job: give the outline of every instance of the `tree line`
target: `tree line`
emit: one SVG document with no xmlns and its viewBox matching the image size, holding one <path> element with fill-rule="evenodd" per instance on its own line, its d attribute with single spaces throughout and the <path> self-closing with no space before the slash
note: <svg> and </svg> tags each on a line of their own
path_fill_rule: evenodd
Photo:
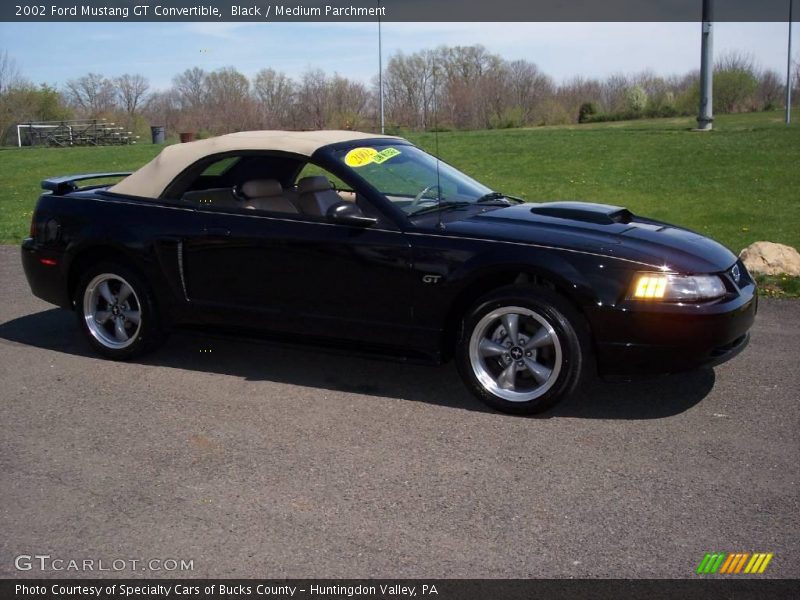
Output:
<svg viewBox="0 0 800 600">
<path fill-rule="evenodd" d="M 149 125 L 165 125 L 170 133 L 194 132 L 201 136 L 251 129 L 297 129 L 341 128 L 375 130 L 379 128 L 378 76 L 368 84 L 313 68 L 295 77 L 266 67 L 249 78 L 232 66 L 209 71 L 196 66 L 176 75 L 167 89 L 154 90 L 144 74 L 127 74 L 110 77 L 92 72 L 59 85 L 31 83 L 21 72 L 14 58 L 5 51 L 0 52 L 0 133 L 7 142 L 16 123 L 77 118 L 104 118 L 122 124 L 139 135 L 147 135 Z M 390 57 L 383 72 L 385 120 L 388 131 L 411 130 L 508 128 L 623 119 L 696 114 L 699 95 L 699 73 L 664 77 L 649 71 L 633 74 L 616 74 L 605 78 L 575 77 L 559 83 L 529 60 L 507 60 L 479 45 L 434 48 L 409 54 L 398 52 Z M 749 55 L 733 52 L 717 58 L 714 77 L 714 111 L 720 113 L 778 109 L 784 105 L 784 78 L 774 70 L 760 68 Z M 800 59 L 794 63 L 794 99 L 800 99 Z"/>
</svg>

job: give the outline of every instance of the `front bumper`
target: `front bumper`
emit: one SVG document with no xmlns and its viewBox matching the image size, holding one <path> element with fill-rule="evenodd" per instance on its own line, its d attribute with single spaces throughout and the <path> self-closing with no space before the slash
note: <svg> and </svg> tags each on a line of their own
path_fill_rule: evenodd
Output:
<svg viewBox="0 0 800 600">
<path fill-rule="evenodd" d="M 651 304 L 643 305 L 627 304 L 609 308 L 597 307 L 590 318 L 593 325 L 599 372 L 605 376 L 618 376 L 673 373 L 718 365 L 734 357 L 746 347 L 750 339 L 749 332 L 757 312 L 758 300 L 755 284 L 751 284 L 738 291 L 738 295 L 708 304 L 689 305 Z"/>
</svg>

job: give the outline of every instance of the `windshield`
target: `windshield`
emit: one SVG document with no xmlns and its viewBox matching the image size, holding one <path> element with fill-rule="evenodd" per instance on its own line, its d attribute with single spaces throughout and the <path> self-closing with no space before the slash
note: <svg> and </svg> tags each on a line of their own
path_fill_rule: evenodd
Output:
<svg viewBox="0 0 800 600">
<path fill-rule="evenodd" d="M 351 169 L 409 215 L 434 210 L 441 206 L 465 205 L 485 200 L 492 195 L 492 190 L 429 154 L 413 146 L 386 143 L 367 146 L 337 152 L 337 157 L 346 167 Z"/>
</svg>

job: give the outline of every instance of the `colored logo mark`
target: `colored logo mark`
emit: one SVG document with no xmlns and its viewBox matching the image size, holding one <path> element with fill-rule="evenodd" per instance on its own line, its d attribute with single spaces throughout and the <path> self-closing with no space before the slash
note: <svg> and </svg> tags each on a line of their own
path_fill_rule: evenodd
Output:
<svg viewBox="0 0 800 600">
<path fill-rule="evenodd" d="M 703 559 L 696 570 L 696 574 L 763 574 L 767 566 L 773 557 L 773 553 L 732 553 L 716 552 L 714 553 L 706 553 Z"/>
</svg>

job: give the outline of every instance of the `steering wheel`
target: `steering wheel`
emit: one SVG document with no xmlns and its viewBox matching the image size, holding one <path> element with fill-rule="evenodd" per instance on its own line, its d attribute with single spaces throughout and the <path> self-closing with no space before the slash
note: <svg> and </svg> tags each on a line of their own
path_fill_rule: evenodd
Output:
<svg viewBox="0 0 800 600">
<path fill-rule="evenodd" d="M 410 211 L 414 209 L 418 206 L 425 194 L 434 189 L 437 189 L 441 194 L 441 189 L 439 185 L 433 184 L 424 188 L 417 194 L 412 202 L 409 206 Z"/>
</svg>

